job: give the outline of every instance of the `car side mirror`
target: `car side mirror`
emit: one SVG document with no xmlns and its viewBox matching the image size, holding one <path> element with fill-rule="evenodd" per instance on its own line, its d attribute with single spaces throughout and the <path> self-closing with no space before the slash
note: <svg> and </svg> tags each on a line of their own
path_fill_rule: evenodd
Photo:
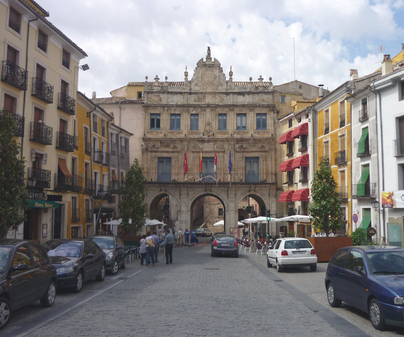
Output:
<svg viewBox="0 0 404 337">
<path fill-rule="evenodd" d="M 28 268 L 29 267 L 25 264 L 20 264 L 17 266 L 12 268 L 13 270 L 17 270 L 21 271 L 22 270 L 27 270 Z"/>
<path fill-rule="evenodd" d="M 85 256 L 85 260 L 86 259 L 94 258 L 94 255 L 93 254 L 89 254 Z"/>
<path fill-rule="evenodd" d="M 117 244 L 116 249 L 123 249 L 122 245 L 118 245 Z"/>
<path fill-rule="evenodd" d="M 364 269 L 363 266 L 355 266 L 354 269 L 354 271 L 362 275 L 366 274 L 364 273 Z"/>
</svg>

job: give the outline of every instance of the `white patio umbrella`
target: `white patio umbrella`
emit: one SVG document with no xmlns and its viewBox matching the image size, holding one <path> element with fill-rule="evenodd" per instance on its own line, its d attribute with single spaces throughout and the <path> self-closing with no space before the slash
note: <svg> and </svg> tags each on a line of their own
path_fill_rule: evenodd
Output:
<svg viewBox="0 0 404 337">
<path fill-rule="evenodd" d="M 271 217 L 271 221 L 277 222 L 284 221 L 309 221 L 313 218 L 311 216 L 303 215 L 291 215 L 293 216 L 289 216 L 281 218 L 276 218 L 272 219 Z"/>
<path fill-rule="evenodd" d="M 107 225 L 111 225 L 116 226 L 121 225 L 122 219 L 114 219 L 116 220 L 111 220 L 107 222 L 103 223 L 103 224 Z"/>
<path fill-rule="evenodd" d="M 262 216 L 258 217 L 245 219 L 242 221 L 245 223 L 251 223 L 266 222 L 267 220 L 267 218 Z"/>
<path fill-rule="evenodd" d="M 213 226 L 223 226 L 224 224 L 224 220 L 221 220 L 213 224 Z"/>
</svg>

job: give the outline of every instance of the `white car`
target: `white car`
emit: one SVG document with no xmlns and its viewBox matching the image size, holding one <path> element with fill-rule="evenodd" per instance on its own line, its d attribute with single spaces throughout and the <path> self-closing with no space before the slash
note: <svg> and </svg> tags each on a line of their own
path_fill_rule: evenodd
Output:
<svg viewBox="0 0 404 337">
<path fill-rule="evenodd" d="M 295 266 L 309 266 L 311 271 L 316 271 L 317 267 L 317 257 L 316 252 L 309 240 L 303 238 L 292 237 L 288 238 L 280 238 L 275 241 L 272 246 L 269 247 L 267 254 L 267 265 L 269 269 L 273 265 L 275 265 L 278 272 L 282 271 L 284 267 Z"/>
</svg>

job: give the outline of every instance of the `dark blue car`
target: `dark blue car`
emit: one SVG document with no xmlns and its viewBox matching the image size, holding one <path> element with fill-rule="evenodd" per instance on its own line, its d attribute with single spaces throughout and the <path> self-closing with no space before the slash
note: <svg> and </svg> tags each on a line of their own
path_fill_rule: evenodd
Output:
<svg viewBox="0 0 404 337">
<path fill-rule="evenodd" d="M 356 246 L 342 248 L 337 251 L 330 261 L 327 269 L 325 281 L 328 302 L 333 307 L 339 307 L 343 301 L 369 314 L 372 325 L 379 330 L 383 330 L 387 324 L 400 327 L 404 327 L 404 249 L 400 247 L 384 246 Z"/>
</svg>

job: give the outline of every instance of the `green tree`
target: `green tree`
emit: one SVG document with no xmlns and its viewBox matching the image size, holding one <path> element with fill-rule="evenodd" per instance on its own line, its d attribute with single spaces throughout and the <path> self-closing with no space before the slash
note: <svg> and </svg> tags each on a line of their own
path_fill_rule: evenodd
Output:
<svg viewBox="0 0 404 337">
<path fill-rule="evenodd" d="M 19 159 L 21 147 L 13 137 L 14 133 L 15 123 L 13 115 L 5 110 L 1 110 L 0 113 L 0 237 L 5 237 L 8 231 L 15 229 L 25 220 L 25 214 L 27 194 L 24 179 L 24 172 L 25 162 L 23 159 Z"/>
<path fill-rule="evenodd" d="M 123 230 L 130 235 L 136 235 L 143 226 L 144 224 L 147 213 L 147 205 L 144 200 L 146 195 L 146 179 L 137 158 L 135 159 L 125 177 L 125 182 L 122 191 L 122 199 L 118 206 L 121 213 Z"/>
<path fill-rule="evenodd" d="M 316 230 L 319 229 L 325 231 L 326 235 L 329 235 L 330 230 L 334 231 L 341 227 L 342 223 L 341 214 L 341 202 L 337 190 L 337 184 L 333 178 L 328 159 L 325 159 L 320 162 L 318 169 L 315 171 L 313 180 L 311 186 L 311 200 L 308 207 L 309 214 L 313 217 L 313 226 Z"/>
</svg>

